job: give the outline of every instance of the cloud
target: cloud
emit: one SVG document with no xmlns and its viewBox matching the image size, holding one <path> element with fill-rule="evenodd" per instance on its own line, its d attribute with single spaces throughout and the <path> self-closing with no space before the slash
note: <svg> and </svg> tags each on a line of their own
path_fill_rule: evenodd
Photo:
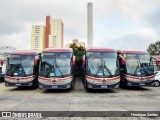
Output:
<svg viewBox="0 0 160 120">
<path fill-rule="evenodd" d="M 95 28 L 99 31 L 94 31 L 95 36 L 95 40 L 99 39 L 97 43 L 97 41 L 94 42 L 95 45 L 100 46 L 108 47 L 112 47 L 116 49 L 137 49 L 146 50 L 149 44 L 152 42 L 159 40 L 160 26 L 160 15 L 159 17 L 160 7 L 159 8 L 160 1 L 158 0 L 153 0 L 155 1 L 149 0 L 140 0 L 142 1 L 136 0 L 106 0 L 104 3 L 104 0 L 102 5 L 102 1 L 98 1 L 99 4 L 95 5 L 96 12 L 98 12 L 94 15 L 95 21 L 101 22 L 99 27 L 98 24 L 94 25 L 98 28 Z"/>
<path fill-rule="evenodd" d="M 31 49 L 30 47 L 30 43 L 27 41 L 31 41 L 27 39 L 26 41 L 24 38 L 28 38 L 28 34 L 27 36 L 26 33 L 19 33 L 17 37 L 17 34 L 12 34 L 8 36 L 9 35 L 4 35 L 0 36 L 1 44 L 1 46 L 11 46 L 16 48 L 20 50 Z"/>
<path fill-rule="evenodd" d="M 159 22 L 160 18 L 159 14 L 160 10 L 159 3 L 160 5 L 160 1 L 158 0 L 124 0 L 106 0 L 102 2 L 102 0 L 101 0 L 96 3 L 99 5 L 95 5 L 95 7 L 96 11 L 94 11 L 100 14 L 95 14 L 95 17 L 99 17 L 104 16 L 109 13 L 111 12 L 115 12 L 119 14 L 130 18 L 135 21 L 138 25 L 148 27 L 152 27 L 149 25 L 156 24 L 154 25 L 160 24 Z M 97 12 L 97 8 L 98 10 Z"/>
<path fill-rule="evenodd" d="M 11 40 L 15 41 L 13 45 L 21 49 L 30 49 L 31 29 L 31 25 L 41 25 L 45 24 L 45 16 L 49 15 L 53 18 L 59 18 L 63 20 L 64 26 L 64 39 L 65 43 L 71 42 L 72 39 L 76 38 L 82 41 L 86 42 L 87 36 L 87 12 L 86 14 L 87 8 L 87 2 L 93 2 L 94 14 L 94 43 L 97 43 L 103 47 L 104 43 L 98 41 L 105 41 L 105 37 L 110 44 L 108 45 L 120 48 L 123 46 L 122 42 L 118 42 L 115 46 L 115 42 L 110 42 L 117 40 L 130 42 L 127 39 L 133 40 L 135 45 L 133 45 L 135 49 L 140 47 L 142 48 L 146 48 L 148 44 L 154 40 L 158 40 L 158 36 L 160 32 L 160 18 L 159 14 L 160 10 L 159 6 L 160 2 L 159 0 L 113 0 L 44 0 L 2 0 L 0 6 L 1 10 L 0 12 L 1 16 L 0 17 L 0 40 L 2 44 L 0 46 L 5 45 L 9 45 Z M 146 42 L 143 47 L 138 45 L 138 39 L 141 39 L 141 41 Z M 27 46 L 22 46 L 24 42 Z"/>
<path fill-rule="evenodd" d="M 123 36 L 120 37 L 115 39 L 107 38 L 103 38 L 102 36 L 98 42 L 94 42 L 94 45 L 97 47 L 105 47 L 117 49 L 124 50 L 124 49 L 131 50 L 146 50 L 149 45 L 151 42 L 151 41 L 153 42 L 157 40 L 159 36 L 157 36 L 157 34 L 149 28 L 145 28 L 141 30 L 140 30 L 135 33 L 130 34 Z"/>
<path fill-rule="evenodd" d="M 4 11 L 0 11 L 1 14 L 6 14 L 3 16 L 1 16 L 0 23 L 3 24 L 6 30 L 0 28 L 1 33 L 0 34 L 4 33 L 7 34 L 7 29 L 10 34 L 9 30 L 13 32 L 14 33 L 15 31 L 19 32 L 19 31 L 24 29 L 25 24 L 30 23 L 33 25 L 34 24 L 45 24 L 45 16 L 47 15 L 51 15 L 52 18 L 58 18 L 62 19 L 67 30 L 69 25 L 69 28 L 78 27 L 83 31 L 85 31 L 81 28 L 85 26 L 81 24 L 85 22 L 86 21 L 83 14 L 85 11 L 86 10 L 82 8 L 82 6 L 86 7 L 85 2 L 79 2 L 82 0 L 73 1 L 75 0 L 58 0 L 60 1 L 54 0 L 33 0 L 22 0 L 24 1 L 18 0 L 11 0 L 13 1 L 7 0 L 3 0 L 3 1 L 0 6 L 3 10 Z M 78 2 L 79 4 L 76 3 Z M 70 30 L 73 31 L 75 30 Z"/>
<path fill-rule="evenodd" d="M 10 39 L 13 34 L 18 37 L 21 33 L 22 32 L 26 33 L 27 36 L 31 31 L 31 26 L 34 25 L 40 25 L 40 24 L 44 25 L 45 23 L 45 19 L 46 15 L 50 15 L 53 19 L 61 18 L 64 24 L 64 35 L 65 41 L 66 43 L 71 42 L 72 38 L 84 39 L 86 36 L 86 9 L 87 5 L 85 0 L 57 0 L 29 0 L 22 0 L 24 1 L 18 0 L 11 0 L 13 1 L 7 0 L 2 0 L 0 6 L 1 9 L 0 14 L 1 14 L 0 21 L 0 36 L 8 36 Z M 31 38 L 28 37 L 32 36 L 30 35 L 26 38 L 30 39 L 23 38 L 29 43 Z M 9 40 L 5 38 L 6 39 L 5 41 Z"/>
</svg>

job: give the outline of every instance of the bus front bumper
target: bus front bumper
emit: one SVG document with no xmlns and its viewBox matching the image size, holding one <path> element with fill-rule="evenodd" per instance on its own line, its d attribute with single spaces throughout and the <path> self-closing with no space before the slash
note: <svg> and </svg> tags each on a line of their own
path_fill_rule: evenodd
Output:
<svg viewBox="0 0 160 120">
<path fill-rule="evenodd" d="M 153 81 L 143 82 L 144 81 L 140 82 L 136 82 L 128 81 L 127 79 L 127 86 L 152 86 L 152 85 L 154 81 L 153 79 Z"/>
<path fill-rule="evenodd" d="M 4 81 L 5 83 L 6 88 L 7 87 L 16 86 L 33 86 L 33 81 L 27 82 L 22 82 L 24 83 L 18 82 L 12 82 Z"/>
<path fill-rule="evenodd" d="M 115 88 L 119 88 L 119 82 L 117 82 L 113 84 L 108 85 L 106 84 L 94 84 L 90 82 L 87 81 L 87 88 L 90 89 L 108 89 Z"/>
<path fill-rule="evenodd" d="M 43 89 L 70 89 L 71 87 L 71 82 L 66 84 L 60 85 L 53 85 L 55 84 L 51 85 L 47 85 L 39 82 L 39 87 Z"/>
<path fill-rule="evenodd" d="M 5 86 L 9 87 L 10 86 L 33 86 L 34 84 L 35 77 L 31 77 L 33 76 L 29 77 L 18 77 L 20 78 L 16 77 L 18 78 L 14 77 L 5 77 L 4 82 L 5 82 Z"/>
</svg>

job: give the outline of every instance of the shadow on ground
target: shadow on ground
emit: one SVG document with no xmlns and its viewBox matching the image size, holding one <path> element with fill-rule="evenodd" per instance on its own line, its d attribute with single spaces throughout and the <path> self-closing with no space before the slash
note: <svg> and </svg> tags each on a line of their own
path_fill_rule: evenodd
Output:
<svg viewBox="0 0 160 120">
<path fill-rule="evenodd" d="M 13 87 L 10 89 L 8 90 L 11 91 L 26 91 L 35 90 L 39 87 L 34 87 L 26 86 L 28 87 L 22 86 L 24 87 Z"/>
<path fill-rule="evenodd" d="M 143 91 L 147 91 L 152 90 L 148 87 L 149 88 L 138 86 L 128 86 L 126 87 L 121 87 L 121 89 L 126 90 L 135 90 L 135 91 L 137 90 L 140 91 L 138 90 Z"/>
<path fill-rule="evenodd" d="M 86 90 L 86 92 L 91 93 L 117 93 L 115 90 L 111 89 L 88 89 L 90 90 Z"/>
<path fill-rule="evenodd" d="M 72 90 L 64 89 L 50 89 L 44 90 L 46 89 L 43 90 L 42 88 L 42 93 L 46 93 L 44 94 L 49 93 L 67 93 L 72 92 Z"/>
</svg>

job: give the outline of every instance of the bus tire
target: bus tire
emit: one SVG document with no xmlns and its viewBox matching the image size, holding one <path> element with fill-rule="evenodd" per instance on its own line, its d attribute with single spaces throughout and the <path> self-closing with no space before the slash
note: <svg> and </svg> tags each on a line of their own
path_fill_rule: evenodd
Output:
<svg viewBox="0 0 160 120">
<path fill-rule="evenodd" d="M 72 80 L 71 85 L 70 91 L 71 90 L 72 90 L 74 86 L 74 82 Z"/>
<path fill-rule="evenodd" d="M 71 90 L 74 88 L 75 79 L 73 79 L 71 83 L 71 87 L 68 89 Z"/>
<path fill-rule="evenodd" d="M 85 89 L 88 91 L 89 90 L 87 81 L 85 79 Z"/>
<path fill-rule="evenodd" d="M 160 86 L 160 82 L 157 80 L 156 79 L 153 83 L 153 86 L 156 87 Z"/>
</svg>

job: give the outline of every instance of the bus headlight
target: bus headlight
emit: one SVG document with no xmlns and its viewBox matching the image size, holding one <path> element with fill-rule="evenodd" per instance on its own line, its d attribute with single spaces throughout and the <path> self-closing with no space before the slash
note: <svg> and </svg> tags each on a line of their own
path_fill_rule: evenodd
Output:
<svg viewBox="0 0 160 120">
<path fill-rule="evenodd" d="M 89 79 L 87 78 L 86 80 L 91 83 L 94 83 L 95 81 L 96 80 Z"/>
<path fill-rule="evenodd" d="M 65 83 L 69 83 L 73 80 L 72 79 L 68 79 L 63 81 Z"/>
<path fill-rule="evenodd" d="M 29 78 L 27 79 L 25 80 L 27 81 L 31 81 L 35 78 Z"/>
<path fill-rule="evenodd" d="M 9 81 L 7 80 L 9 79 L 5 78 L 6 81 Z"/>
</svg>

